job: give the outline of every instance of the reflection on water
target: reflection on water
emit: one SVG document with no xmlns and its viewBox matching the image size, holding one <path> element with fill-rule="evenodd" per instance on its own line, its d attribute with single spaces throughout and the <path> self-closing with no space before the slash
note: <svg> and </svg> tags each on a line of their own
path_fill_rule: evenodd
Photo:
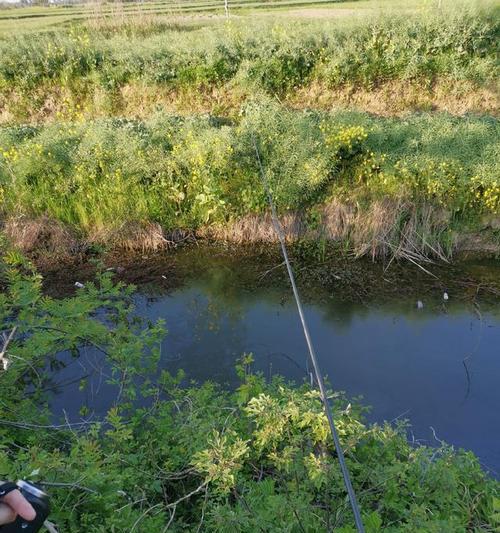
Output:
<svg viewBox="0 0 500 533">
<path fill-rule="evenodd" d="M 377 421 L 410 418 L 414 437 L 430 444 L 436 443 L 434 435 L 456 446 L 474 450 L 484 464 L 500 473 L 500 325 L 499 306 L 483 308 L 467 303 L 459 303 L 451 291 L 449 301 L 444 303 L 442 293 L 408 296 L 376 305 L 341 301 L 339 295 L 319 290 L 308 301 L 305 310 L 323 371 L 335 388 L 345 390 L 349 396 L 363 396 L 365 403 L 372 406 L 370 420 Z M 137 297 L 137 314 L 149 319 L 165 318 L 169 333 L 162 346 L 162 366 L 173 372 L 182 367 L 190 378 L 199 381 L 210 379 L 233 386 L 236 382 L 234 362 L 243 352 L 253 352 L 257 368 L 269 376 L 277 372 L 299 382 L 307 377 L 306 347 L 295 306 L 288 289 L 283 287 L 249 289 L 248 283 L 242 284 L 236 270 L 219 266 L 208 266 L 202 275 L 170 294 L 153 297 L 144 294 Z M 100 356 L 88 349 L 77 358 L 67 357 L 67 366 L 52 375 L 59 386 L 54 388 L 52 407 L 56 414 L 65 410 L 74 419 L 83 402 L 98 415 L 103 414 L 117 392 L 107 385 Z M 78 377 L 89 375 L 87 387 L 80 391 Z M 422 310 L 416 308 L 417 297 L 425 302 Z"/>
</svg>

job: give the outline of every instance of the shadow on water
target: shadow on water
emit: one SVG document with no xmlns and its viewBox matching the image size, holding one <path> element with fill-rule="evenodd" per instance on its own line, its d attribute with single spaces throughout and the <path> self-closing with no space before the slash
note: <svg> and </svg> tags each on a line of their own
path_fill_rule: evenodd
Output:
<svg viewBox="0 0 500 533">
<path fill-rule="evenodd" d="M 337 272 L 336 276 L 318 275 L 306 279 L 299 275 L 307 317 L 323 371 L 336 389 L 345 390 L 350 397 L 360 396 L 372 407 L 369 420 L 378 422 L 408 417 L 414 438 L 431 445 L 441 438 L 455 446 L 473 450 L 493 473 L 500 472 L 500 387 L 500 300 L 493 289 L 490 299 L 481 295 L 488 284 L 500 280 L 500 265 L 493 263 L 478 263 L 443 269 L 449 277 L 438 276 L 438 281 L 407 269 L 384 272 L 381 266 L 360 266 L 330 265 L 322 271 Z M 226 251 L 192 250 L 178 254 L 175 260 L 182 284 L 167 289 L 158 281 L 140 288 L 136 298 L 136 313 L 146 319 L 164 318 L 169 332 L 162 346 L 162 367 L 170 371 L 185 370 L 189 379 L 198 381 L 213 380 L 231 387 L 236 385 L 235 360 L 245 352 L 254 354 L 256 368 L 266 375 L 281 374 L 297 382 L 308 379 L 306 348 L 295 305 L 281 268 L 268 269 L 280 264 L 276 257 L 252 261 L 252 256 L 237 257 Z M 64 410 L 71 419 L 77 417 L 82 404 L 100 417 L 114 400 L 117 391 L 106 384 L 106 365 L 99 355 L 86 347 L 77 357 L 60 354 L 65 367 L 55 369 L 52 375 L 51 406 L 56 415 Z M 341 277 L 357 280 L 345 284 Z M 80 378 L 86 378 L 86 387 L 81 387 Z M 417 308 L 417 300 L 423 301 L 423 309 Z M 169 258 L 153 259 L 166 264 Z M 314 274 L 312 266 L 303 271 Z M 449 295 L 449 300 L 444 299 L 444 289 Z"/>
</svg>

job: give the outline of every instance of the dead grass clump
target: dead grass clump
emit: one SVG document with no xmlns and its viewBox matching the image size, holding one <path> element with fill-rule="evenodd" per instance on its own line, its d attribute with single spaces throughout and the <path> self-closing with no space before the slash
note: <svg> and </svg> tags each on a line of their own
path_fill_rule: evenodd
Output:
<svg viewBox="0 0 500 533">
<path fill-rule="evenodd" d="M 277 237 L 270 212 L 263 215 L 249 215 L 233 222 L 226 226 L 214 227 L 198 232 L 200 236 L 236 243 L 274 242 L 277 241 Z M 297 213 L 288 213 L 279 218 L 284 232 L 285 240 L 291 241 L 303 236 L 306 230 L 306 226 L 301 215 Z"/>
<path fill-rule="evenodd" d="M 28 253 L 35 251 L 42 251 L 52 253 L 63 254 L 70 253 L 77 248 L 77 240 L 71 231 L 60 222 L 45 216 L 32 219 L 22 217 L 18 217 L 7 220 L 4 226 L 4 233 L 11 243 L 17 248 L 23 252 Z"/>
<path fill-rule="evenodd" d="M 439 238 L 449 225 L 450 214 L 443 209 L 430 205 L 417 205 L 411 202 L 403 200 L 384 199 L 375 202 L 366 210 L 358 212 L 354 222 L 351 236 L 356 257 L 369 256 L 373 259 L 384 258 L 406 259 L 415 262 L 421 262 L 436 258 L 446 260 L 452 252 L 452 247 L 444 249 Z"/>
<path fill-rule="evenodd" d="M 146 222 L 142 223 L 138 222 L 130 222 L 124 224 L 118 228 L 110 229 L 101 229 L 93 232 L 88 238 L 89 242 L 132 252 L 152 252 L 164 250 L 174 246 L 186 240 L 193 239 L 193 232 L 182 229 L 175 229 L 166 233 L 159 223 Z"/>
<path fill-rule="evenodd" d="M 146 223 L 130 222 L 114 229 L 104 229 L 98 230 L 89 236 L 89 242 L 111 246 L 128 251 L 159 251 L 167 248 L 174 243 L 165 236 L 162 227 L 156 223 Z"/>
<path fill-rule="evenodd" d="M 300 239 L 338 241 L 348 242 L 356 257 L 368 256 L 372 259 L 401 259 L 420 264 L 436 259 L 447 260 L 455 250 L 463 248 L 463 243 L 450 238 L 444 232 L 450 227 L 450 214 L 442 208 L 428 204 L 417 204 L 407 200 L 387 199 L 376 200 L 369 206 L 361 207 L 334 199 L 321 208 L 321 222 L 314 226 L 308 225 L 303 214 L 299 212 L 290 212 L 281 216 L 280 220 L 286 240 L 290 242 Z M 26 253 L 32 252 L 65 255 L 84 249 L 88 244 L 97 244 L 130 252 L 153 252 L 167 249 L 187 240 L 195 240 L 195 233 L 180 229 L 166 233 L 158 223 L 144 222 L 131 222 L 114 229 L 99 229 L 88 235 L 84 243 L 78 241 L 71 231 L 59 222 L 47 217 L 32 219 L 20 217 L 8 220 L 4 225 L 4 233 L 14 246 Z M 272 243 L 278 240 L 270 213 L 260 215 L 248 215 L 225 226 L 210 226 L 197 231 L 196 236 L 239 244 L 258 243 Z"/>
<path fill-rule="evenodd" d="M 303 238 L 312 240 L 322 238 L 332 241 L 349 241 L 357 257 L 368 256 L 374 259 L 405 259 L 416 262 L 424 262 L 436 258 L 445 260 L 451 255 L 452 245 L 445 248 L 442 244 L 442 234 L 449 226 L 449 213 L 443 209 L 430 205 L 417 205 L 409 201 L 393 199 L 386 199 L 375 201 L 367 208 L 361 208 L 334 198 L 321 208 L 321 222 L 318 227 L 308 227 L 301 213 L 291 212 L 281 216 L 280 220 L 286 240 L 291 241 Z M 274 242 L 278 240 L 273 224 L 272 216 L 268 213 L 263 215 L 249 215 L 226 226 L 211 227 L 198 231 L 198 236 L 240 244 L 262 242 Z"/>
<path fill-rule="evenodd" d="M 389 253 L 396 240 L 396 225 L 398 216 L 403 206 L 391 200 L 381 200 L 373 203 L 368 210 L 362 212 L 358 210 L 353 226 L 352 237 L 356 255 L 359 257 L 368 255 L 374 259 L 377 257 L 386 257 Z"/>
<path fill-rule="evenodd" d="M 355 205 L 344 203 L 337 199 L 334 199 L 324 206 L 321 212 L 322 220 L 321 236 L 322 236 L 330 240 L 343 240 L 348 238 L 356 219 L 356 210 Z"/>
<path fill-rule="evenodd" d="M 299 109 L 310 107 L 325 110 L 352 108 L 383 116 L 394 116 L 403 115 L 413 111 L 443 111 L 455 115 L 462 115 L 468 113 L 490 114 L 498 117 L 498 87 L 480 87 L 468 80 L 455 80 L 439 79 L 430 85 L 404 80 L 395 80 L 386 82 L 370 89 L 353 86 L 345 86 L 337 88 L 328 87 L 324 82 L 314 81 L 289 95 L 287 101 L 293 107 Z"/>
<path fill-rule="evenodd" d="M 14 89 L 0 91 L 0 124 L 8 124 L 19 120 L 39 123 L 55 121 L 59 114 L 68 115 L 67 102 L 77 102 L 86 109 L 85 114 L 90 118 L 105 116 L 125 116 L 145 119 L 159 109 L 175 114 L 190 115 L 197 113 L 207 113 L 217 116 L 237 116 L 242 106 L 251 96 L 251 91 L 233 82 L 211 87 L 205 86 L 175 87 L 135 80 L 123 85 L 116 91 L 109 91 L 98 85 L 89 86 L 85 89 L 70 89 L 49 83 L 43 84 L 26 95 Z M 457 81 L 439 80 L 429 87 L 416 82 L 397 80 L 382 84 L 372 89 L 348 86 L 337 88 L 328 87 L 325 83 L 314 81 L 291 93 L 284 100 L 294 109 L 313 108 L 328 111 L 340 109 L 353 109 L 382 116 L 403 116 L 414 111 L 441 111 L 460 116 L 468 113 L 487 114 L 497 117 L 499 113 L 498 89 L 493 86 L 479 87 L 469 81 Z"/>
</svg>

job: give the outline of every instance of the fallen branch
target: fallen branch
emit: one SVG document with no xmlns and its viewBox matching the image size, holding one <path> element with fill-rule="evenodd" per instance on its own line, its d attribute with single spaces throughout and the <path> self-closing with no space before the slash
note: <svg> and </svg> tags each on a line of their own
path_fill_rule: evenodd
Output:
<svg viewBox="0 0 500 533">
<path fill-rule="evenodd" d="M 285 263 L 283 260 L 282 262 L 275 266 L 267 270 L 262 274 L 260 275 L 259 280 L 260 281 L 265 277 L 271 272 L 285 265 Z"/>
</svg>

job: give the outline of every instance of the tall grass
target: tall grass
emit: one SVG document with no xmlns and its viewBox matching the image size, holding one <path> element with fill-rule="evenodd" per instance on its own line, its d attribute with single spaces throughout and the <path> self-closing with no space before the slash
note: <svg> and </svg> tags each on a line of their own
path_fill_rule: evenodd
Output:
<svg viewBox="0 0 500 533">
<path fill-rule="evenodd" d="M 390 204 L 401 214 L 402 206 L 430 206 L 446 214 L 446 223 L 478 221 L 484 213 L 499 214 L 500 208 L 498 122 L 492 119 L 454 118 L 447 115 L 421 115 L 402 121 L 377 118 L 355 112 L 331 114 L 291 111 L 271 102 L 246 105 L 239 123 L 229 123 L 209 117 L 181 118 L 160 114 L 145 122 L 111 119 L 61 123 L 39 127 L 16 127 L 0 129 L 0 195 L 3 219 L 23 214 L 27 217 L 47 216 L 75 229 L 84 235 L 117 230 L 130 223 L 158 224 L 167 231 L 182 229 L 193 230 L 213 225 L 229 224 L 246 216 L 266 212 L 266 201 L 257 172 L 253 142 L 254 134 L 258 141 L 274 197 L 282 213 L 289 211 L 302 213 L 311 224 L 317 223 L 317 207 L 336 201 L 367 214 L 376 205 L 386 205 L 386 220 L 390 219 Z"/>
<path fill-rule="evenodd" d="M 43 34 L 26 34 L 0 42 L 0 89 L 6 94 L 12 90 L 28 92 L 37 87 L 64 86 L 76 92 L 99 89 L 113 91 L 132 81 L 176 87 L 189 86 L 215 86 L 230 82 L 242 86 L 258 87 L 272 94 L 284 94 L 318 79 L 330 87 L 346 85 L 369 87 L 394 79 L 432 81 L 439 77 L 467 80 L 482 84 L 495 80 L 500 31 L 494 8 L 474 9 L 470 7 L 450 11 L 388 16 L 341 25 L 327 22 L 286 22 L 232 23 L 202 28 L 162 29 L 161 33 L 144 36 L 114 31 L 102 33 L 75 27 L 70 32 L 60 31 Z"/>
</svg>

